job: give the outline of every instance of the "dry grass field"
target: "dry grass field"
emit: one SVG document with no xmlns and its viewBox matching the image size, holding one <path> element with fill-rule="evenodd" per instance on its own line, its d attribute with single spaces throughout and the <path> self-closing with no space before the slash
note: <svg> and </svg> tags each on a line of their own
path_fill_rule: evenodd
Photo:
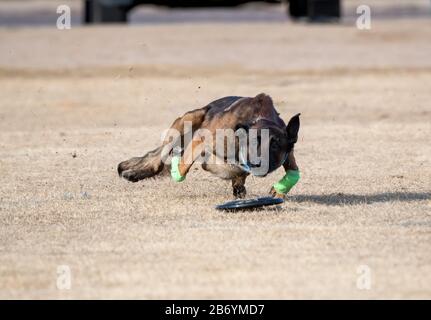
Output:
<svg viewBox="0 0 431 320">
<path fill-rule="evenodd" d="M 121 27 L 76 27 L 68 32 L 49 28 L 0 28 L 0 298 L 7 298 L 313 298 L 431 298 L 431 28 L 430 19 L 375 21 L 371 31 L 360 31 L 350 24 L 324 26 L 286 23 L 192 24 Z M 296 155 L 303 176 L 282 207 L 242 213 L 220 213 L 213 206 L 232 198 L 230 184 L 196 168 L 181 185 L 166 179 L 130 183 L 117 177 L 116 165 L 126 158 L 141 154 L 157 145 L 162 131 L 180 114 L 226 95 L 255 95 L 261 92 L 270 93 L 285 120 L 297 112 L 302 112 L 302 125 Z M 247 185 L 250 197 L 266 194 L 272 184 L 284 174 L 281 169 L 265 178 L 249 178 Z M 69 291 L 56 288 L 58 265 L 69 265 L 73 283 Z M 358 267 L 367 265 L 371 273 L 371 289 L 362 291 L 357 287 Z"/>
</svg>

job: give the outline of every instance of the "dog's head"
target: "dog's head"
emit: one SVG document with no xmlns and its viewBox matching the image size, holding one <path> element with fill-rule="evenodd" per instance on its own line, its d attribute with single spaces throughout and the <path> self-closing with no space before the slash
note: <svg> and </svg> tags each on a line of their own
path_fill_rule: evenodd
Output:
<svg viewBox="0 0 431 320">
<path fill-rule="evenodd" d="M 281 127 L 277 124 L 267 119 L 261 119 L 257 121 L 247 129 L 249 144 L 248 148 L 239 151 L 240 157 L 240 162 L 243 162 L 243 167 L 255 176 L 264 176 L 280 167 L 286 161 L 288 154 L 293 148 L 298 139 L 298 135 L 300 124 L 299 113 L 290 119 L 286 127 Z"/>
</svg>

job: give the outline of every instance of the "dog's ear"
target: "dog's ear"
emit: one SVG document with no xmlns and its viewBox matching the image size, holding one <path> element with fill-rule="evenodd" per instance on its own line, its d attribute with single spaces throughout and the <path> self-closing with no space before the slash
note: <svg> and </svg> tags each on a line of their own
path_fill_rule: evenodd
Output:
<svg viewBox="0 0 431 320">
<path fill-rule="evenodd" d="M 290 119 L 288 124 L 286 128 L 287 133 L 289 140 L 290 140 L 295 143 L 297 141 L 299 128 L 300 128 L 300 118 L 299 120 L 300 113 L 298 113 Z"/>
</svg>

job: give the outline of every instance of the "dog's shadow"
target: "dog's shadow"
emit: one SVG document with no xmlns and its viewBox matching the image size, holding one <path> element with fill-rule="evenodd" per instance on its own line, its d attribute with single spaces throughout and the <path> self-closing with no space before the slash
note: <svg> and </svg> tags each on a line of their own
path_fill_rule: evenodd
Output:
<svg viewBox="0 0 431 320">
<path fill-rule="evenodd" d="M 426 200 L 431 200 L 431 192 L 383 192 L 385 193 L 367 194 L 352 194 L 338 193 L 318 195 L 297 195 L 289 197 L 289 201 L 301 203 L 306 202 L 310 202 L 332 206 L 353 205 L 368 204 L 388 202 L 408 202 Z"/>
</svg>

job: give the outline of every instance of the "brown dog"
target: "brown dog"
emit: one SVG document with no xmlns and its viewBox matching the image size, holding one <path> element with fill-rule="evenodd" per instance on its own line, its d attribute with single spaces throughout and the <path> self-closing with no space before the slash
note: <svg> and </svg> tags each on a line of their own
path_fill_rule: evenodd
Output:
<svg viewBox="0 0 431 320">
<path fill-rule="evenodd" d="M 243 198 L 246 194 L 245 183 L 246 178 L 250 173 L 260 176 L 264 176 L 282 166 L 287 170 L 298 170 L 294 156 L 293 149 L 294 145 L 297 141 L 300 123 L 298 114 L 291 118 L 287 126 L 276 111 L 271 98 L 267 95 L 262 93 L 253 98 L 232 96 L 222 98 L 212 102 L 205 107 L 188 112 L 174 121 L 170 129 L 177 131 L 178 135 L 175 143 L 168 139 L 164 140 L 161 146 L 149 152 L 142 157 L 137 157 L 121 162 L 118 166 L 119 175 L 130 181 L 134 182 L 169 172 L 170 166 L 166 160 L 173 153 L 174 145 L 179 143 L 183 149 L 178 167 L 181 176 L 185 176 L 196 159 L 203 155 L 203 151 L 208 151 L 208 142 L 212 142 L 209 153 L 202 162 L 202 168 L 224 179 L 232 180 L 233 193 L 235 197 Z M 268 155 L 267 170 L 263 173 L 255 174 L 257 165 L 249 162 L 243 164 L 228 162 L 226 157 L 218 162 L 213 160 L 218 156 L 217 151 L 221 142 L 217 146 L 216 132 L 221 129 L 230 129 L 236 132 L 240 129 L 247 133 L 253 129 L 257 132 L 257 149 L 261 151 L 265 149 Z M 196 132 L 203 129 L 212 134 L 212 139 L 197 137 Z M 187 143 L 185 140 L 187 123 L 191 124 L 190 128 L 193 139 Z M 241 152 L 238 148 L 238 139 L 235 139 L 235 159 L 238 160 Z M 267 130 L 269 139 L 259 139 L 262 129 Z M 270 192 L 273 196 L 284 197 L 272 188 Z M 227 149 L 226 138 L 222 143 L 222 149 Z"/>
</svg>

